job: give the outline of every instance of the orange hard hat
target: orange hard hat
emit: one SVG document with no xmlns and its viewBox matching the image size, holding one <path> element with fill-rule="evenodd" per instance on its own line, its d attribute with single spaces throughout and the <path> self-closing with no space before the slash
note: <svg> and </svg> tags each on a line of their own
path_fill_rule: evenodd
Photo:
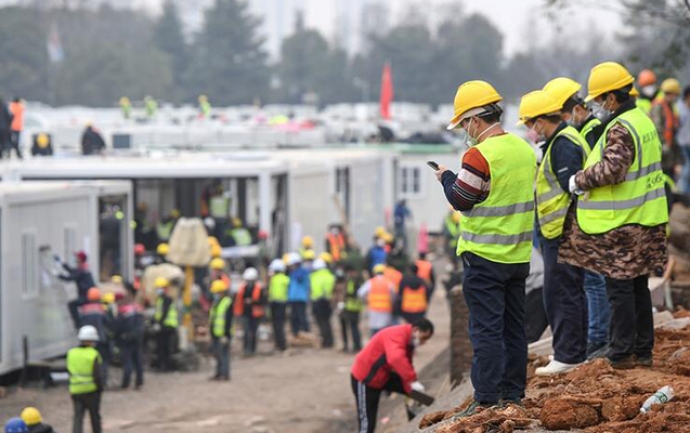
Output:
<svg viewBox="0 0 690 433">
<path fill-rule="evenodd" d="M 87 290 L 87 300 L 90 301 L 99 301 L 101 297 L 101 293 L 99 288 L 95 287 L 93 287 Z"/>
<path fill-rule="evenodd" d="M 644 69 L 638 74 L 637 81 L 639 86 L 642 87 L 656 83 L 657 78 L 654 72 L 648 69 Z"/>
</svg>

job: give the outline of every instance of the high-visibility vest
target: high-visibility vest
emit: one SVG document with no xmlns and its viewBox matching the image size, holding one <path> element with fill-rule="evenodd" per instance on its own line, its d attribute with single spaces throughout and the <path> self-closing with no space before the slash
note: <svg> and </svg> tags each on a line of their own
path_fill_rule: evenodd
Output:
<svg viewBox="0 0 690 433">
<path fill-rule="evenodd" d="M 209 212 L 211 217 L 220 219 L 227 218 L 228 214 L 229 204 L 229 199 L 223 195 L 217 195 L 210 198 L 209 203 Z"/>
<path fill-rule="evenodd" d="M 416 261 L 416 265 L 418 269 L 417 276 L 422 279 L 429 283 L 431 282 L 431 275 L 433 268 L 432 263 L 429 261 L 420 259 Z"/>
<path fill-rule="evenodd" d="M 172 221 L 165 222 L 159 222 L 156 229 L 159 239 L 163 241 L 169 239 L 174 227 L 176 221 Z"/>
<path fill-rule="evenodd" d="M 658 105 L 662 108 L 664 115 L 664 132 L 663 130 L 664 146 L 668 143 L 672 143 L 679 126 L 679 120 L 678 115 L 672 106 L 666 101 L 662 99 L 662 100 L 654 102 L 654 105 Z"/>
<path fill-rule="evenodd" d="M 247 246 L 252 244 L 252 240 L 251 235 L 247 229 L 242 227 L 243 228 L 236 228 L 231 230 L 230 235 L 235 243 L 236 246 Z"/>
<path fill-rule="evenodd" d="M 641 109 L 646 115 L 650 115 L 652 105 L 652 101 L 649 99 L 639 97 L 636 99 L 636 103 L 637 107 Z"/>
<path fill-rule="evenodd" d="M 486 160 L 490 168 L 491 186 L 489 194 L 485 201 L 478 203 L 469 211 L 463 212 L 460 238 L 457 249 L 458 256 L 464 252 L 471 252 L 488 260 L 500 263 L 525 263 L 530 261 L 532 248 L 532 238 L 534 219 L 534 206 L 533 187 L 536 170 L 536 156 L 530 145 L 515 135 L 510 133 L 492 137 L 475 146 Z"/>
<path fill-rule="evenodd" d="M 403 274 L 392 266 L 387 266 L 382 276 L 389 281 L 393 286 L 396 293 L 399 289 L 399 285 L 403 278 Z"/>
<path fill-rule="evenodd" d="M 370 279 L 370 288 L 367 300 L 368 309 L 371 311 L 391 313 L 392 311 L 392 297 L 390 287 L 390 281 L 382 276 L 376 276 Z"/>
<path fill-rule="evenodd" d="M 24 110 L 25 112 L 24 105 L 20 102 L 12 102 L 9 107 L 9 109 L 13 117 L 11 124 L 11 131 L 22 131 L 24 124 Z"/>
<path fill-rule="evenodd" d="M 269 302 L 287 302 L 288 298 L 288 290 L 290 279 L 286 274 L 282 273 L 277 273 L 271 277 L 269 285 Z"/>
<path fill-rule="evenodd" d="M 163 307 L 164 301 L 163 297 L 159 296 L 156 300 L 156 307 L 154 316 L 154 320 L 159 323 L 162 319 L 162 325 L 168 327 L 177 328 L 179 325 L 178 313 L 176 305 L 174 299 L 171 303 L 165 318 L 162 318 L 163 313 Z"/>
<path fill-rule="evenodd" d="M 537 172 L 536 189 L 537 215 L 541 234 L 547 239 L 554 239 L 562 235 L 564 222 L 571 202 L 571 194 L 562 189 L 553 170 L 551 159 L 551 154 L 554 144 L 558 138 L 564 137 L 579 147 L 583 154 L 583 166 L 589 152 L 589 146 L 585 140 L 575 128 L 568 126 L 555 134 L 548 146 L 547 150 Z"/>
<path fill-rule="evenodd" d="M 69 373 L 69 388 L 70 394 L 82 394 L 94 392 L 98 390 L 94 377 L 94 362 L 102 363 L 101 355 L 94 347 L 81 347 L 81 346 L 69 350 L 67 354 L 67 369 Z"/>
<path fill-rule="evenodd" d="M 223 296 L 218 302 L 214 302 L 209 312 L 209 324 L 212 329 L 212 335 L 219 338 L 225 336 L 226 318 L 226 314 L 232 303 L 230 296 Z"/>
<path fill-rule="evenodd" d="M 607 143 L 606 136 L 613 125 L 618 124 L 627 129 L 632 137 L 635 148 L 635 155 L 624 181 L 615 185 L 608 185 L 592 189 L 588 194 L 578 197 L 577 220 L 580 227 L 586 234 L 601 234 L 625 225 L 634 224 L 651 227 L 668 223 L 668 214 L 661 160 L 661 144 L 655 125 L 639 107 L 625 112 L 609 123 L 587 161 L 585 169 L 601 161 Z"/>
<path fill-rule="evenodd" d="M 262 317 L 264 312 L 263 306 L 259 304 L 261 300 L 261 286 L 257 283 L 255 283 L 253 288 L 252 295 L 252 316 L 256 318 Z M 235 316 L 244 316 L 244 296 L 246 288 L 246 283 L 242 283 L 236 296 L 235 301 L 234 308 L 234 312 Z"/>
<path fill-rule="evenodd" d="M 335 276 L 327 269 L 321 269 L 316 271 L 315 271 L 310 275 L 311 293 L 311 300 L 313 301 L 318 300 L 323 298 L 327 299 L 331 299 L 335 283 Z"/>
<path fill-rule="evenodd" d="M 353 280 L 348 280 L 346 293 L 345 300 L 345 310 L 351 312 L 361 312 L 363 308 L 362 302 L 357 295 L 357 288 Z"/>
<path fill-rule="evenodd" d="M 329 245 L 329 251 L 334 261 L 339 261 L 341 258 L 341 252 L 345 247 L 345 243 L 344 238 L 342 234 L 335 235 L 331 233 L 327 233 L 327 238 Z"/>
<path fill-rule="evenodd" d="M 405 286 L 402 291 L 402 299 L 401 308 L 403 313 L 421 313 L 426 311 L 428 306 L 427 295 L 427 289 L 423 286 L 415 290 Z"/>
<path fill-rule="evenodd" d="M 455 249 L 457 247 L 458 237 L 460 233 L 460 223 L 455 223 L 451 215 L 445 218 L 445 224 L 447 232 L 449 233 L 450 239 L 449 243 L 451 248 Z"/>
<path fill-rule="evenodd" d="M 588 154 L 591 153 L 591 150 L 594 146 L 596 140 L 592 140 L 590 143 L 590 139 L 589 135 L 593 133 L 593 131 L 597 126 L 601 125 L 601 121 L 598 118 L 591 116 L 580 129 L 580 135 L 587 141 L 589 149 Z"/>
</svg>

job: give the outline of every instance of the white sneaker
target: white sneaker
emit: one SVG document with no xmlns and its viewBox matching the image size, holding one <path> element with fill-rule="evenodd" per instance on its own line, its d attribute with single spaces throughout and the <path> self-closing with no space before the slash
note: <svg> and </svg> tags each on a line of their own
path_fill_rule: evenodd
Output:
<svg viewBox="0 0 690 433">
<path fill-rule="evenodd" d="M 548 376 L 567 372 L 577 367 L 582 364 L 568 364 L 557 361 L 554 359 L 547 365 L 543 367 L 540 367 L 535 370 L 535 374 L 538 376 Z"/>
</svg>

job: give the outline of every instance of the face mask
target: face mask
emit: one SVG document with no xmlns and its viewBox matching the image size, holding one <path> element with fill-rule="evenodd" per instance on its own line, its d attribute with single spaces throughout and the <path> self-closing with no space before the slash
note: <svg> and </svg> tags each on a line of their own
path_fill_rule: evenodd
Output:
<svg viewBox="0 0 690 433">
<path fill-rule="evenodd" d="M 164 289 L 162 289 L 160 288 L 156 290 L 157 295 L 162 296 L 164 293 Z"/>
<path fill-rule="evenodd" d="M 386 243 L 385 242 L 383 239 L 378 239 L 376 243 L 379 247 L 381 247 L 385 246 Z"/>
<path fill-rule="evenodd" d="M 595 101 L 590 102 L 590 109 L 593 115 L 597 118 L 602 122 L 606 122 L 612 114 L 612 112 L 605 108 L 606 101 L 602 104 Z"/>
<path fill-rule="evenodd" d="M 653 85 L 648 85 L 641 88 L 641 93 L 646 96 L 651 97 L 655 95 L 657 91 L 657 89 L 656 85 L 651 84 Z"/>
<path fill-rule="evenodd" d="M 470 118 L 470 122 L 469 120 L 466 130 L 465 128 L 465 135 L 464 146 L 468 148 L 476 145 L 478 141 L 471 136 L 469 131 L 473 121 L 473 118 Z"/>
<path fill-rule="evenodd" d="M 213 299 L 214 301 L 218 301 L 221 297 L 221 295 L 219 294 L 213 294 Z"/>
<path fill-rule="evenodd" d="M 546 137 L 541 133 L 537 132 L 536 127 L 536 121 L 531 129 L 530 127 L 531 135 L 529 132 L 528 135 L 533 141 L 536 144 L 542 143 L 546 141 Z"/>
<path fill-rule="evenodd" d="M 581 122 L 578 122 L 576 119 L 575 107 L 574 107 L 570 114 L 570 118 L 566 123 L 570 126 L 577 128 L 579 128 L 581 124 Z"/>
</svg>

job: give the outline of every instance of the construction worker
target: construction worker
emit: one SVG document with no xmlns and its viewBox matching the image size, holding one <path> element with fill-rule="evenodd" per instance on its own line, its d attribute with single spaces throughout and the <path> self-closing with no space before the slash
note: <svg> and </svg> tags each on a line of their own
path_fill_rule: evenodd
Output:
<svg viewBox="0 0 690 433">
<path fill-rule="evenodd" d="M 122 115 L 125 120 L 129 120 L 131 116 L 132 106 L 131 102 L 129 98 L 125 96 L 124 96 L 120 98 L 119 103 Z"/>
<path fill-rule="evenodd" d="M 106 147 L 104 139 L 99 130 L 94 127 L 91 123 L 87 123 L 81 137 L 81 143 L 82 155 L 86 156 L 91 155 L 102 155 Z"/>
<path fill-rule="evenodd" d="M 173 367 L 171 356 L 172 355 L 174 339 L 179 325 L 179 317 L 176 301 L 169 295 L 170 283 L 165 277 L 157 277 L 155 283 L 157 296 L 155 304 L 154 323 L 154 331 L 156 332 L 157 358 L 158 368 L 163 371 L 172 371 Z"/>
<path fill-rule="evenodd" d="M 199 117 L 208 119 L 211 118 L 211 112 L 212 108 L 207 96 L 208 95 L 202 94 L 198 96 L 199 110 Z"/>
<path fill-rule="evenodd" d="M 400 288 L 400 284 L 403 278 L 403 274 L 395 267 L 390 263 L 390 255 L 384 270 L 383 275 L 392 285 L 394 289 L 396 294 L 398 293 Z"/>
<path fill-rule="evenodd" d="M 28 427 L 24 421 L 20 417 L 15 417 L 8 420 L 5 425 L 4 432 L 7 433 L 29 433 Z"/>
<path fill-rule="evenodd" d="M 636 104 L 638 108 L 642 109 L 644 113 L 648 115 L 650 114 L 653 102 L 658 98 L 658 88 L 656 84 L 657 80 L 655 73 L 648 69 L 644 69 L 638 74 L 637 83 L 640 95 L 636 99 Z"/>
<path fill-rule="evenodd" d="M 105 307 L 101 301 L 101 295 L 100 290 L 96 287 L 92 287 L 87 293 L 87 302 L 79 307 L 79 328 L 88 325 L 94 326 L 98 330 L 99 338 L 96 348 L 99 352 L 103 360 L 103 376 L 106 384 L 107 382 L 107 376 L 110 354 L 109 341 L 107 337 L 112 328 L 111 318 L 107 313 Z"/>
<path fill-rule="evenodd" d="M 577 128 L 580 134 L 586 141 L 590 150 L 585 152 L 588 156 L 604 130 L 599 119 L 593 116 L 586 107 L 584 99 L 578 94 L 582 86 L 573 80 L 565 77 L 560 77 L 550 81 L 544 86 L 543 90 L 556 100 L 557 104 L 562 106 L 560 116 L 562 120 Z M 584 289 L 587 297 L 588 325 L 587 358 L 593 358 L 602 354 L 608 344 L 608 325 L 610 318 L 610 309 L 606 292 L 605 278 L 601 275 L 585 269 L 584 278 Z"/>
<path fill-rule="evenodd" d="M 290 310 L 291 329 L 293 336 L 297 337 L 300 332 L 309 332 L 310 328 L 307 313 L 307 303 L 309 299 L 310 285 L 309 271 L 302 266 L 302 261 L 301 256 L 297 253 L 290 253 L 287 258 L 288 274 L 290 279 L 288 290 L 288 302 Z"/>
<path fill-rule="evenodd" d="M 536 375 L 553 375 L 571 370 L 586 360 L 587 336 L 587 301 L 584 289 L 584 272 L 582 268 L 558 262 L 559 245 L 562 238 L 563 228 L 567 215 L 575 212 L 569 188 L 569 178 L 582 168 L 584 159 L 589 152 L 589 145 L 577 130 L 562 120 L 560 115 L 561 105 L 545 91 L 537 90 L 522 96 L 519 108 L 519 124 L 524 125 L 535 133 L 543 155 L 537 174 L 536 185 L 537 223 L 540 247 L 544 259 L 545 273 L 543 297 L 549 323 L 553 332 L 554 357 L 549 364 L 536 370 Z"/>
<path fill-rule="evenodd" d="M 446 217 L 444 221 L 443 233 L 445 239 L 446 253 L 451 259 L 455 260 L 457 256 L 456 255 L 457 244 L 460 230 L 461 213 L 451 209 Z"/>
<path fill-rule="evenodd" d="M 360 287 L 357 292 L 357 296 L 366 303 L 368 311 L 368 320 L 370 336 L 374 336 L 379 331 L 391 325 L 393 321 L 393 301 L 397 292 L 397 288 L 384 275 L 387 266 L 378 263 L 373 270 L 373 276 Z"/>
<path fill-rule="evenodd" d="M 662 140 L 663 145 L 662 161 L 664 173 L 673 179 L 675 176 L 675 167 L 681 160 L 676 140 L 676 135 L 679 125 L 678 111 L 676 106 L 676 102 L 681 93 L 681 88 L 678 80 L 670 78 L 663 81 L 661 87 L 662 95 L 653 102 L 651 110 L 649 114 L 653 121 Z"/>
<path fill-rule="evenodd" d="M 226 235 L 231 239 L 233 246 L 247 246 L 251 245 L 253 241 L 250 233 L 248 229 L 243 226 L 243 221 L 239 218 L 236 217 L 231 219 L 231 228 L 226 231 Z"/>
<path fill-rule="evenodd" d="M 168 242 L 174 229 L 176 223 L 179 218 L 180 214 L 178 210 L 174 209 L 169 212 L 167 216 L 163 217 L 158 223 L 156 227 L 156 231 L 158 236 L 159 241 L 164 243 Z"/>
<path fill-rule="evenodd" d="M 435 175 L 442 184 L 449 203 L 463 214 L 457 253 L 461 257 L 465 271 L 463 278 L 463 291 L 471 319 L 469 332 L 474 351 L 471 378 L 475 390 L 474 400 L 460 416 L 473 415 L 481 407 L 497 405 L 499 400 L 519 402 L 524 396 L 526 378 L 527 346 L 525 335 L 525 281 L 529 273 L 534 216 L 533 184 L 536 172 L 536 156 L 530 145 L 520 138 L 503 130 L 500 123 L 503 111 L 499 104 L 503 97 L 488 83 L 483 81 L 468 81 L 458 88 L 454 103 L 454 117 L 447 129 L 463 128 L 466 133 L 466 141 L 470 147 L 462 156 L 462 167 L 457 175 L 441 165 Z"/>
<path fill-rule="evenodd" d="M 20 417 L 24 422 L 28 429 L 28 433 L 55 433 L 55 430 L 49 425 L 44 423 L 41 414 L 36 407 L 26 407 L 21 413 Z"/>
<path fill-rule="evenodd" d="M 79 326 L 78 310 L 79 306 L 87 302 L 87 293 L 89 289 L 95 286 L 94 280 L 89 268 L 87 254 L 83 251 L 79 251 L 74 254 L 78 266 L 73 268 L 66 263 L 62 262 L 58 256 L 54 256 L 56 261 L 68 274 L 59 274 L 58 278 L 64 281 L 74 281 L 77 287 L 77 299 L 69 302 L 68 306 L 75 328 L 79 330 Z"/>
<path fill-rule="evenodd" d="M 614 368 L 631 368 L 636 365 L 651 366 L 654 335 L 651 299 L 648 284 L 648 275 L 664 267 L 666 260 L 666 243 L 665 226 L 668 221 L 668 213 L 661 162 L 661 143 L 653 122 L 635 103 L 630 94 L 634 79 L 622 65 L 610 61 L 596 66 L 591 70 L 588 82 L 588 104 L 605 126 L 605 130 L 585 164 L 585 168 L 570 178 L 569 185 L 570 192 L 578 196 L 577 220 L 566 224 L 558 260 L 605 275 L 608 297 L 611 306 L 610 337 L 607 359 Z"/>
<path fill-rule="evenodd" d="M 409 324 L 414 324 L 426 316 L 432 291 L 429 288 L 428 283 L 424 278 L 420 277 L 420 272 L 417 264 L 410 264 L 405 275 L 400 283 L 400 287 L 398 295 L 395 300 L 395 305 L 394 310 Z"/>
<path fill-rule="evenodd" d="M 18 158 L 22 160 L 22 156 L 20 146 L 21 133 L 24 127 L 24 115 L 25 109 L 23 101 L 19 98 L 14 98 L 13 102 L 9 104 L 9 110 L 12 115 L 12 120 L 10 128 L 11 137 L 10 138 L 11 146 L 15 151 Z M 10 156 L 10 149 L 8 149 L 8 159 Z"/>
<path fill-rule="evenodd" d="M 268 293 L 270 307 L 275 346 L 277 351 L 285 351 L 287 348 L 285 333 L 286 312 L 288 297 L 288 290 L 290 282 L 290 278 L 286 275 L 286 267 L 284 262 L 279 259 L 274 259 L 269 266 L 270 277 L 269 284 L 269 295 Z"/>
<path fill-rule="evenodd" d="M 418 271 L 417 275 L 424 280 L 429 291 L 428 296 L 430 300 L 434 292 L 435 287 L 435 276 L 432 262 L 427 259 L 427 253 L 421 252 L 418 259 L 415 263 L 417 267 Z"/>
<path fill-rule="evenodd" d="M 145 110 L 147 118 L 150 120 L 154 118 L 156 116 L 158 108 L 158 104 L 156 100 L 152 97 L 147 95 L 144 99 Z"/>
<path fill-rule="evenodd" d="M 161 243 L 157 246 L 156 251 L 156 257 L 154 261 L 155 265 L 156 264 L 170 263 L 167 259 L 167 255 L 169 254 L 169 245 L 166 243 Z"/>
<path fill-rule="evenodd" d="M 313 266 L 313 271 L 310 276 L 312 311 L 321 335 L 322 348 L 332 348 L 334 344 L 333 332 L 331 324 L 332 306 L 332 300 L 335 284 L 335 277 L 328 268 L 325 262 L 320 259 L 315 259 Z"/>
<path fill-rule="evenodd" d="M 91 429 L 93 433 L 102 433 L 100 409 L 101 395 L 105 387 L 105 379 L 102 373 L 102 365 L 103 361 L 100 354 L 94 347 L 99 341 L 99 332 L 95 327 L 88 325 L 80 328 L 78 334 L 79 346 L 68 351 L 66 361 L 69 378 L 69 389 L 74 407 L 73 424 L 73 433 L 83 433 L 83 425 L 84 413 L 88 410 L 91 423 Z"/>
<path fill-rule="evenodd" d="M 360 274 L 352 265 L 347 265 L 345 269 L 345 277 L 343 280 L 344 285 L 342 299 L 338 304 L 338 308 L 343 344 L 343 352 L 349 352 L 349 341 L 348 334 L 350 334 L 352 339 L 352 348 L 355 353 L 359 352 L 362 348 L 359 324 L 360 314 L 363 309 L 363 305 L 356 292 L 363 282 Z"/>
<path fill-rule="evenodd" d="M 331 256 L 336 263 L 343 259 L 346 255 L 346 249 L 347 247 L 345 237 L 342 232 L 341 227 L 335 224 L 333 224 L 329 227 L 329 231 L 326 235 L 326 250 Z"/>
<path fill-rule="evenodd" d="M 259 276 L 258 271 L 254 268 L 250 268 L 245 269 L 242 277 L 243 281 L 235 297 L 234 308 L 235 317 L 243 323 L 244 337 L 244 342 L 243 346 L 245 355 L 253 355 L 256 351 L 258 326 L 264 314 L 264 298 L 261 285 L 258 280 Z"/>
<path fill-rule="evenodd" d="M 322 252 L 318 257 L 319 259 L 323 260 L 330 269 L 332 269 L 334 265 L 334 261 L 333 257 L 330 253 L 326 252 Z"/>
<path fill-rule="evenodd" d="M 386 237 L 385 239 L 386 232 L 380 235 L 376 235 L 373 239 L 374 243 L 367 253 L 365 260 L 365 266 L 369 273 L 373 273 L 373 268 L 377 265 L 386 263 L 387 256 L 388 254 L 385 249 L 386 245 Z"/>
<path fill-rule="evenodd" d="M 316 257 L 315 252 L 312 250 L 306 250 L 301 254 L 302 262 L 302 267 L 311 273 L 313 269 L 313 264 Z"/>
<path fill-rule="evenodd" d="M 232 301 L 229 294 L 229 288 L 223 280 L 215 280 L 211 285 L 211 291 L 213 298 L 213 302 L 209 312 L 209 327 L 212 340 L 212 345 L 214 356 L 216 360 L 216 373 L 210 380 L 219 380 L 230 381 L 230 340 L 232 336 L 232 328 L 233 312 L 231 308 Z M 242 298 L 238 297 L 239 302 Z"/>
<path fill-rule="evenodd" d="M 116 339 L 120 352 L 120 357 L 123 364 L 123 372 L 121 386 L 122 389 L 128 389 L 130 385 L 132 370 L 136 373 L 135 382 L 135 390 L 140 390 L 143 385 L 144 380 L 143 357 L 144 333 L 145 331 L 143 311 L 141 306 L 135 302 L 132 294 L 128 294 L 120 301 L 116 323 Z"/>
<path fill-rule="evenodd" d="M 682 100 L 678 103 L 679 113 L 679 127 L 677 135 L 677 140 L 683 156 L 684 162 L 680 178 L 679 185 L 681 193 L 686 195 L 690 194 L 690 86 L 686 86 L 683 91 Z"/>
<path fill-rule="evenodd" d="M 413 325 L 408 324 L 391 327 L 381 331 L 369 341 L 365 347 L 356 357 L 351 370 L 351 378 L 352 390 L 355 397 L 358 416 L 359 433 L 374 433 L 376 428 L 378 405 L 382 391 L 393 392 L 407 395 L 414 391 L 422 392 L 426 389 L 418 380 L 412 361 L 415 350 L 426 343 L 434 334 L 434 326 L 429 320 L 423 319 Z"/>
<path fill-rule="evenodd" d="M 313 237 L 309 236 L 304 236 L 301 241 L 301 248 L 299 252 L 299 253 L 303 260 L 305 259 L 305 255 L 308 255 L 315 254 L 313 249 L 314 245 Z M 313 261 L 313 256 L 312 259 Z"/>
<path fill-rule="evenodd" d="M 216 280 L 222 280 L 229 289 L 231 281 L 230 278 L 225 270 L 226 264 L 225 260 L 221 258 L 213 258 L 210 263 L 210 268 L 211 272 L 209 276 L 211 283 Z"/>
</svg>

